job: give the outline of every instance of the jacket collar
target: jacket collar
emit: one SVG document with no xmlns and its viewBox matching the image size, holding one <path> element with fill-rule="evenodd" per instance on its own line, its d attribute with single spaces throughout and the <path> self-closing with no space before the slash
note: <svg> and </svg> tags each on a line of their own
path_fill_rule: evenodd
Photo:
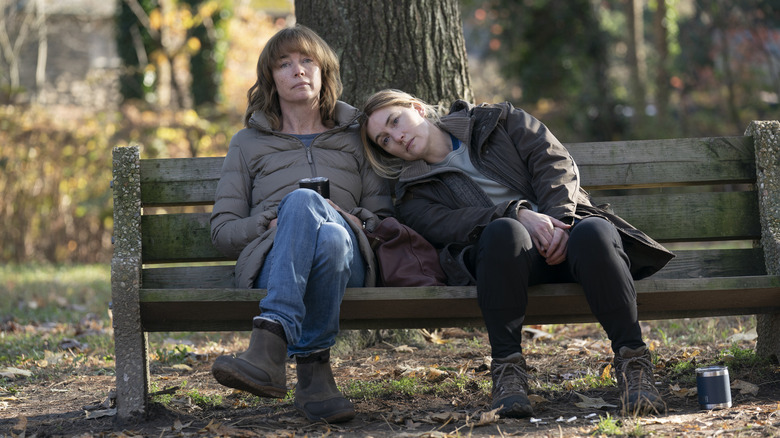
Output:
<svg viewBox="0 0 780 438">
<path fill-rule="evenodd" d="M 439 127 L 457 138 L 466 145 L 481 147 L 496 127 L 503 112 L 502 108 L 491 105 L 476 106 L 462 100 L 457 100 L 452 105 L 449 114 L 441 118 Z M 434 171 L 429 164 L 422 160 L 417 160 L 406 165 L 399 176 L 399 182 L 403 183 L 438 173 L 448 171 L 445 169 L 438 169 Z"/>
<path fill-rule="evenodd" d="M 359 115 L 359 110 L 352 106 L 342 101 L 337 101 L 336 104 L 335 111 L 336 125 L 334 129 L 344 129 L 347 127 L 357 123 L 357 119 Z M 255 111 L 250 118 L 248 126 L 263 131 L 273 131 L 268 120 L 266 115 L 260 111 Z"/>
</svg>

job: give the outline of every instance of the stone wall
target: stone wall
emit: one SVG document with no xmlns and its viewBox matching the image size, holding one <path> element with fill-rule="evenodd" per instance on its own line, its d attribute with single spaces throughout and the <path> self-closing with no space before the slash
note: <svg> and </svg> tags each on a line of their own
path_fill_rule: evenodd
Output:
<svg viewBox="0 0 780 438">
<path fill-rule="evenodd" d="M 47 50 L 46 81 L 41 90 L 36 85 L 36 73 L 39 44 L 37 34 L 33 33 L 28 37 L 21 55 L 20 74 L 23 91 L 14 101 L 18 103 L 34 101 L 46 105 L 73 105 L 101 109 L 115 107 L 120 100 L 118 78 L 120 60 L 117 54 L 114 17 L 118 3 L 114 0 L 70 0 L 66 2 L 58 1 L 46 1 Z"/>
</svg>

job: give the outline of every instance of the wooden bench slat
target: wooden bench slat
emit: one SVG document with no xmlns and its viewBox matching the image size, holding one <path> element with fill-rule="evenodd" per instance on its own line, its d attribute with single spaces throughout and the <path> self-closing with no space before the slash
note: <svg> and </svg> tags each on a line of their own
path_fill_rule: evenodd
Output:
<svg viewBox="0 0 780 438">
<path fill-rule="evenodd" d="M 651 278 L 681 278 L 722 277 L 746 275 L 761 275 L 766 273 L 764 268 L 763 253 L 762 248 L 745 248 L 741 249 L 720 249 L 675 251 L 676 257 L 663 269 Z M 234 265 L 220 265 L 218 266 L 191 266 L 152 268 L 144 269 L 142 273 L 142 284 L 149 289 L 177 289 L 228 288 L 234 286 Z"/>
<path fill-rule="evenodd" d="M 659 241 L 759 239 L 760 235 L 760 225 L 756 219 L 758 215 L 758 204 L 755 192 L 711 192 L 701 193 L 636 195 L 594 198 L 597 203 L 607 202 L 612 204 L 617 214 Z M 163 215 L 142 216 L 143 258 L 146 263 L 163 263 L 183 261 L 212 261 L 226 259 L 211 244 L 210 236 L 209 213 L 178 213 Z"/>
<path fill-rule="evenodd" d="M 760 224 L 757 220 L 759 214 L 757 193 L 753 191 L 743 192 L 716 192 L 638 195 L 594 197 L 594 204 L 610 203 L 616 214 L 660 242 L 675 241 L 758 239 L 761 234 Z"/>
<path fill-rule="evenodd" d="M 651 277 L 657 279 L 714 277 L 751 276 L 766 274 L 763 250 L 759 248 L 741 248 L 735 249 L 680 250 L 674 252 L 676 256 L 662 269 Z"/>
<path fill-rule="evenodd" d="M 747 276 L 736 277 L 688 279 L 647 279 L 636 282 L 640 319 L 672 318 L 676 315 L 690 315 L 693 308 L 699 316 L 766 313 L 780 311 L 780 276 Z M 468 325 L 481 324 L 481 313 L 476 301 L 475 287 L 416 287 L 412 288 L 369 288 L 347 289 L 341 311 L 342 328 L 375 327 L 443 327 L 449 325 L 445 321 L 459 321 Z M 251 330 L 251 317 L 258 313 L 258 302 L 266 295 L 264 290 L 223 289 L 142 289 L 140 293 L 142 323 L 147 331 L 230 330 Z M 532 287 L 529 293 L 529 305 L 526 320 L 528 324 L 594 321 L 579 284 L 546 284 Z"/>
<path fill-rule="evenodd" d="M 584 186 L 589 189 L 684 186 L 694 184 L 701 184 L 753 182 L 756 178 L 753 142 L 751 137 L 723 137 L 719 138 L 701 138 L 592 143 L 570 143 L 566 145 L 578 164 Z M 141 161 L 142 204 L 146 206 L 196 205 L 212 204 L 224 157 L 206 158 L 150 159 Z"/>
<path fill-rule="evenodd" d="M 672 139 L 614 142 L 570 143 L 566 145 L 579 167 L 584 184 L 591 188 L 626 187 L 649 187 L 714 183 L 752 182 L 756 179 L 754 147 L 752 137 L 733 137 Z"/>
<path fill-rule="evenodd" d="M 218 261 L 227 259 L 211 243 L 210 232 L 209 213 L 175 213 L 177 214 L 155 215 L 143 216 L 141 221 L 142 231 L 142 256 L 145 263 L 158 262 L 207 261 Z"/>
</svg>

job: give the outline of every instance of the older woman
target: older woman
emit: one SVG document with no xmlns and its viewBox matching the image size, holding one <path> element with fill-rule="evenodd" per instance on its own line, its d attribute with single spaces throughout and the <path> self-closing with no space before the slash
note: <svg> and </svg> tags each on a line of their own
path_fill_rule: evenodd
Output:
<svg viewBox="0 0 780 438">
<path fill-rule="evenodd" d="M 253 319 L 253 329 L 248 350 L 237 356 L 221 356 L 213 363 L 212 374 L 223 385 L 268 397 L 284 397 L 287 392 L 285 367 L 287 354 L 296 358 L 298 382 L 295 389 L 295 407 L 312 421 L 343 422 L 355 417 L 354 407 L 337 389 L 329 362 L 329 351 L 339 330 L 339 308 L 346 288 L 375 284 L 375 260 L 361 227 L 372 229 L 381 217 L 391 215 L 392 207 L 386 182 L 379 178 L 365 161 L 356 123 L 357 109 L 337 100 L 342 90 L 337 56 L 319 36 L 303 25 L 280 30 L 266 45 L 258 58 L 256 83 L 249 89 L 244 128 L 233 136 L 225 159 L 211 218 L 212 243 L 226 255 L 237 258 L 235 273 L 238 288 L 267 288 L 267 296 L 260 301 L 260 314 Z M 327 177 L 330 183 L 329 200 L 312 190 L 298 188 L 298 180 L 313 177 Z"/>
<path fill-rule="evenodd" d="M 367 157 L 379 175 L 397 179 L 396 197 L 401 218 L 444 252 L 442 262 L 451 284 L 475 284 L 492 351 L 493 408 L 499 408 L 502 415 L 520 417 L 531 416 L 525 360 L 521 348 L 522 330 L 528 298 L 528 286 L 541 283 L 580 282 L 592 311 L 607 333 L 615 354 L 614 367 L 625 410 L 634 413 L 665 410 L 665 404 L 653 384 L 653 366 L 638 323 L 634 280 L 647 276 L 664 266 L 674 256 L 655 241 L 610 212 L 591 205 L 587 193 L 581 189 L 578 168 L 566 149 L 539 120 L 507 103 L 476 106 L 458 100 L 447 116 L 439 117 L 435 109 L 413 96 L 397 90 L 383 90 L 368 98 L 360 128 Z"/>
</svg>

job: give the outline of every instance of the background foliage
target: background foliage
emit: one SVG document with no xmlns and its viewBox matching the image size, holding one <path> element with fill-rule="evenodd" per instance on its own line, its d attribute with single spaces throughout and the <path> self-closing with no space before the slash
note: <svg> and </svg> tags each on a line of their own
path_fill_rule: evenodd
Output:
<svg viewBox="0 0 780 438">
<path fill-rule="evenodd" d="M 19 96 L 34 97 L 37 91 L 11 87 L 9 61 L 22 54 L 5 43 L 19 41 L 22 15 L 35 13 L 32 2 L 24 9 L 12 9 L 19 2 L 0 0 L 3 24 L 0 41 L 0 89 L 8 91 L 0 115 L 0 262 L 107 263 L 111 255 L 111 148 L 140 142 L 145 157 L 214 156 L 225 154 L 230 137 L 240 127 L 248 88 L 254 83 L 256 58 L 268 38 L 280 28 L 294 22 L 291 0 L 119 0 L 116 19 L 118 52 L 124 63 L 120 69 L 122 105 L 97 111 L 87 106 L 39 106 Z M 563 142 L 617 139 L 741 135 L 751 119 L 780 119 L 780 7 L 776 0 L 706 1 L 678 0 L 460 0 L 475 102 L 509 100 L 543 120 Z M 34 39 L 36 20 L 31 20 L 25 35 Z M 176 44 L 162 40 L 164 32 L 177 37 Z M 161 80 L 165 66 L 170 65 L 170 81 Z M 630 39 L 630 28 L 640 29 L 639 39 Z M 632 22 L 630 6 L 639 8 L 638 18 Z M 132 11 L 130 5 L 141 6 L 143 14 Z M 141 52 L 133 34 L 141 37 Z"/>
</svg>

